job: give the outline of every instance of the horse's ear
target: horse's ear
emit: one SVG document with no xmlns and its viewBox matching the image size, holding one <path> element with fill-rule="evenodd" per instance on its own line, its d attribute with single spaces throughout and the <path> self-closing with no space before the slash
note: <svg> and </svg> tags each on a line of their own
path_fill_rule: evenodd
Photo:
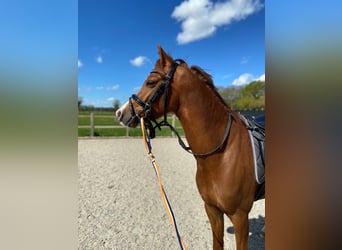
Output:
<svg viewBox="0 0 342 250">
<path fill-rule="evenodd" d="M 172 65 L 173 60 L 162 48 L 158 43 L 158 52 L 160 56 L 160 64 L 162 68 L 163 68 L 168 65 Z"/>
</svg>

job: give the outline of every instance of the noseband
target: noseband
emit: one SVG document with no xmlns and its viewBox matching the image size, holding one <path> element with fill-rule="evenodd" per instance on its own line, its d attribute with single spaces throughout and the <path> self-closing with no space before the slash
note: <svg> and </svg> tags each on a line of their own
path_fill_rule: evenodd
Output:
<svg viewBox="0 0 342 250">
<path fill-rule="evenodd" d="M 145 122 L 145 125 L 148 129 L 150 133 L 149 137 L 154 138 L 155 136 L 155 129 L 157 126 L 160 130 L 160 126 L 168 124 L 167 120 L 167 116 L 168 94 L 169 86 L 173 78 L 176 69 L 183 61 L 177 58 L 174 62 L 170 70 L 167 74 L 163 76 L 163 81 L 147 101 L 145 102 L 138 97 L 137 95 L 133 94 L 129 99 L 129 103 L 131 115 L 130 122 L 134 121 L 139 121 L 140 117 L 135 111 L 132 100 L 134 100 L 137 104 L 143 108 L 143 112 L 145 113 L 145 117 L 148 118 Z M 152 111 L 151 104 L 161 95 L 164 94 L 163 99 L 164 119 L 162 122 L 158 123 L 154 117 Z M 152 71 L 151 73 L 161 73 L 158 71 Z M 157 125 L 155 126 L 152 125 L 151 121 L 152 121 Z"/>
</svg>

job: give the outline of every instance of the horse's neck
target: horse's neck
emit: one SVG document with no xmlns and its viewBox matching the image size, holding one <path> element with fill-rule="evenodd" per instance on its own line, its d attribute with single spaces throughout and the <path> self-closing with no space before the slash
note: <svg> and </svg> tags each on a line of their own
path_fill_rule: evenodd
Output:
<svg viewBox="0 0 342 250">
<path fill-rule="evenodd" d="M 198 153 L 203 153 L 211 151 L 214 148 L 221 142 L 225 132 L 228 120 L 228 110 L 207 86 L 201 86 L 201 88 L 196 88 L 191 91 L 183 92 L 180 99 L 179 108 L 176 114 L 179 118 L 181 122 L 188 142 L 193 152 Z"/>
</svg>

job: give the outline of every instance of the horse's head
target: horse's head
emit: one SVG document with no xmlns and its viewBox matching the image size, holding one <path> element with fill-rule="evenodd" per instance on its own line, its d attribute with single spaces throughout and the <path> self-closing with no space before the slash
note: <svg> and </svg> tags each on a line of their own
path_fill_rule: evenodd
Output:
<svg viewBox="0 0 342 250">
<path fill-rule="evenodd" d="M 139 122 L 139 118 L 143 117 L 148 120 L 154 120 L 160 117 L 170 111 L 174 111 L 174 109 L 177 105 L 176 95 L 172 95 L 172 92 L 176 90 L 172 87 L 174 80 L 174 76 L 176 69 L 179 64 L 179 60 L 174 61 L 169 55 L 164 52 L 160 45 L 158 45 L 158 50 L 160 58 L 155 62 L 155 67 L 147 77 L 138 93 L 134 95 L 132 95 L 128 102 L 124 104 L 121 108 L 117 110 L 116 115 L 117 119 L 124 125 L 131 127 L 136 127 Z"/>
</svg>

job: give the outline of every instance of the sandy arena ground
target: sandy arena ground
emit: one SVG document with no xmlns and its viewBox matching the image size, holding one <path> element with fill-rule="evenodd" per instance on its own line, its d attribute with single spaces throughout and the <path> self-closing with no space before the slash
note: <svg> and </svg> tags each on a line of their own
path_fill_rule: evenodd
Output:
<svg viewBox="0 0 342 250">
<path fill-rule="evenodd" d="M 154 250 L 180 250 L 173 226 L 171 226 L 163 206 L 155 173 L 143 146 L 142 138 L 137 139 L 78 139 L 79 192 L 79 249 L 84 250 L 112 249 L 119 250 Z M 159 165 L 164 186 L 176 218 L 179 231 L 189 250 L 206 250 L 212 248 L 212 236 L 209 222 L 204 209 L 204 204 L 198 192 L 195 181 L 196 164 L 194 158 L 180 147 L 175 138 L 158 138 L 152 140 L 153 152 Z M 265 208 L 265 201 L 261 200 L 255 203 L 250 214 L 250 228 L 249 249 L 264 249 L 264 239 L 260 233 L 264 224 Z M 235 249 L 235 240 L 231 222 L 225 217 L 225 249 Z"/>
</svg>

